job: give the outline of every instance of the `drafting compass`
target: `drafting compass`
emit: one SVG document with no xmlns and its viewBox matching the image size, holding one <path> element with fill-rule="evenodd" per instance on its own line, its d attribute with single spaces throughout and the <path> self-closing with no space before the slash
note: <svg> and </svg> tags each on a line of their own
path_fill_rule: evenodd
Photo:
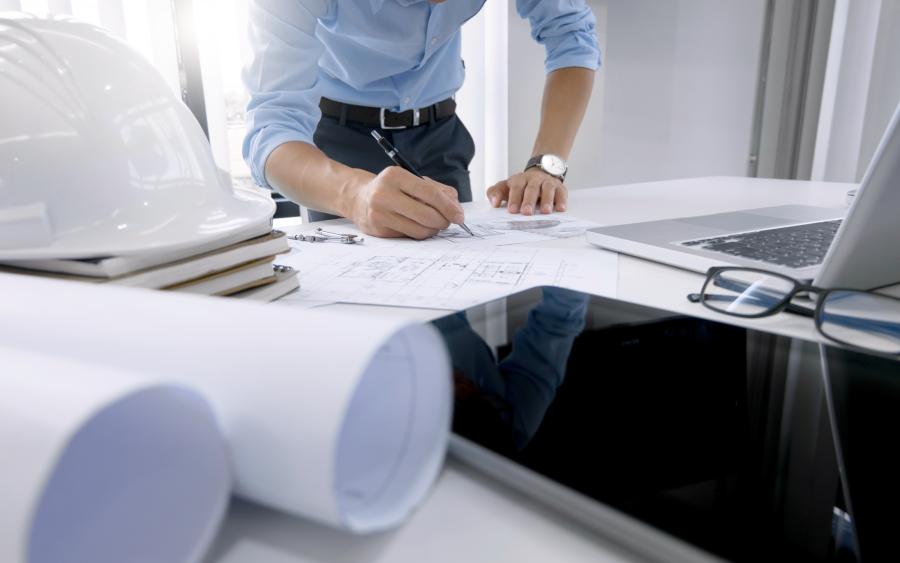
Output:
<svg viewBox="0 0 900 563">
<path fill-rule="evenodd" d="M 357 244 L 361 243 L 365 240 L 360 235 L 345 233 L 335 233 L 323 230 L 320 226 L 313 234 L 300 234 L 290 235 L 288 239 L 307 242 L 335 242 L 343 244 Z"/>
</svg>

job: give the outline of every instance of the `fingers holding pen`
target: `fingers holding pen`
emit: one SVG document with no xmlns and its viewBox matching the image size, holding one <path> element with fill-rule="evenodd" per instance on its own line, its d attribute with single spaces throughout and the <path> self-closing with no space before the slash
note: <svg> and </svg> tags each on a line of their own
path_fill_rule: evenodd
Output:
<svg viewBox="0 0 900 563">
<path fill-rule="evenodd" d="M 432 237 L 438 233 L 440 229 L 426 227 L 420 223 L 400 213 L 393 213 L 386 219 L 393 229 L 405 236 L 417 240 L 424 240 Z"/>
<path fill-rule="evenodd" d="M 464 223 L 464 211 L 458 200 L 457 191 L 453 188 L 435 181 L 429 178 L 419 178 L 402 170 L 399 170 L 408 175 L 407 181 L 402 183 L 401 187 L 409 196 L 422 202 L 438 212 L 450 223 Z"/>
<path fill-rule="evenodd" d="M 422 176 L 411 163 L 407 161 L 393 145 L 377 131 L 373 129 L 370 133 L 385 153 L 396 165 L 385 169 L 376 179 L 405 194 L 407 200 L 393 198 L 398 206 L 393 208 L 396 213 L 415 222 L 424 227 L 433 229 L 437 226 L 452 223 L 464 224 L 464 213 L 455 190 L 449 186 L 444 185 Z M 439 217 L 434 216 L 436 211 Z M 410 200 L 417 202 L 412 204 Z"/>
<path fill-rule="evenodd" d="M 399 215 L 410 219 L 421 226 L 431 229 L 440 230 L 448 228 L 451 222 L 440 212 L 433 207 L 415 198 L 408 197 L 398 198 L 393 212 Z"/>
<path fill-rule="evenodd" d="M 356 198 L 354 221 L 365 233 L 375 236 L 406 236 L 417 239 L 427 238 L 448 227 L 451 222 L 462 222 L 464 217 L 454 189 L 434 181 L 418 177 L 398 167 L 389 167 L 362 186 Z"/>
</svg>

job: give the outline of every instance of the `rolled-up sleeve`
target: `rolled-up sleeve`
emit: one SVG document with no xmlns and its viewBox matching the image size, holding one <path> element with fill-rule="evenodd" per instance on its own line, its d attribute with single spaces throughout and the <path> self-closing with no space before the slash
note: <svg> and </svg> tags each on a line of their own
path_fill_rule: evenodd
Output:
<svg viewBox="0 0 900 563">
<path fill-rule="evenodd" d="M 517 0 L 517 10 L 520 16 L 529 20 L 533 38 L 546 48 L 545 69 L 547 73 L 560 68 L 569 67 L 581 67 L 595 70 L 600 67 L 600 51 L 596 31 L 596 20 L 592 11 L 583 0 Z"/>
<path fill-rule="evenodd" d="M 314 34 L 318 19 L 327 14 L 333 0 L 250 0 L 249 5 L 249 38 L 252 55 L 243 69 L 242 78 L 250 96 L 247 119 L 247 131 L 242 148 L 243 156 L 251 170 L 255 183 L 270 188 L 265 176 L 266 160 L 274 149 L 285 142 L 294 141 L 312 142 L 315 129 L 321 116 L 318 106 L 318 60 L 324 48 Z"/>
</svg>

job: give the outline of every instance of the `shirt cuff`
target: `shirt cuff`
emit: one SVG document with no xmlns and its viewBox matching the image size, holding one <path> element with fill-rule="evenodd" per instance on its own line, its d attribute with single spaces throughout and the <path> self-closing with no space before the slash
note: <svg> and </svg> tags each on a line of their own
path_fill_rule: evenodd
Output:
<svg viewBox="0 0 900 563">
<path fill-rule="evenodd" d="M 577 67 L 595 70 L 599 69 L 601 65 L 601 55 L 596 36 L 591 33 L 580 32 L 566 37 L 557 37 L 547 40 L 545 46 L 548 53 L 545 63 L 545 70 L 548 74 L 557 69 L 569 67 Z"/>
<path fill-rule="evenodd" d="M 549 59 L 545 65 L 545 72 L 548 74 L 558 69 L 571 67 L 584 68 L 594 71 L 598 70 L 601 65 L 599 56 L 595 57 L 574 56 L 560 57 L 549 62 Z"/>
</svg>

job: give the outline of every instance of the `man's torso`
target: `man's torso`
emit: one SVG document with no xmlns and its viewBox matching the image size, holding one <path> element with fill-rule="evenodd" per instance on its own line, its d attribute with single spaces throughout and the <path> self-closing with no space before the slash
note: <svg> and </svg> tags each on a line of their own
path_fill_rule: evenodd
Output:
<svg viewBox="0 0 900 563">
<path fill-rule="evenodd" d="M 460 27 L 483 7 L 485 0 L 452 0 L 439 4 L 433 4 L 425 0 L 335 0 L 316 28 L 316 35 L 326 49 L 319 62 L 321 92 L 323 96 L 349 103 L 402 110 L 429 105 L 453 95 L 464 81 L 464 67 L 460 55 Z"/>
</svg>

